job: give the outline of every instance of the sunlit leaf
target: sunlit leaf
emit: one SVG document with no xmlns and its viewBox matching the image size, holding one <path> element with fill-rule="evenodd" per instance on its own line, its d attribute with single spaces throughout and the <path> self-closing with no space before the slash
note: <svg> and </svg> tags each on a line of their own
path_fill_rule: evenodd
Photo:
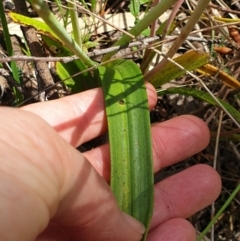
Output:
<svg viewBox="0 0 240 241">
<path fill-rule="evenodd" d="M 233 89 L 238 88 L 240 87 L 240 82 L 236 79 L 233 77 L 229 75 L 225 72 L 210 64 L 206 64 L 198 68 L 197 71 L 204 75 L 213 76 L 213 77 L 216 76 L 223 81 L 223 83 L 227 85 Z"/>
<path fill-rule="evenodd" d="M 186 70 L 191 71 L 209 62 L 209 56 L 207 53 L 196 51 L 190 51 L 174 59 L 175 63 L 176 62 L 186 69 Z M 181 69 L 177 66 L 171 62 L 167 62 L 169 63 L 160 71 L 152 77 L 149 81 L 151 83 L 156 87 L 159 87 L 173 79 L 177 78 L 185 74 L 186 72 L 187 71 Z"/>
</svg>

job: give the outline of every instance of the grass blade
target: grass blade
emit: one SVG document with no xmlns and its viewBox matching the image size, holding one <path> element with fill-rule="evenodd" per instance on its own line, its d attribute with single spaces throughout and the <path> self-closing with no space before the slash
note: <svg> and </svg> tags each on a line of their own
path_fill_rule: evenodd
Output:
<svg viewBox="0 0 240 241">
<path fill-rule="evenodd" d="M 217 222 L 218 219 L 227 207 L 231 202 L 235 196 L 239 193 L 240 189 L 240 183 L 235 189 L 228 199 L 226 201 L 224 204 L 213 218 L 206 228 L 204 230 L 197 239 L 197 241 L 199 241 L 203 240 L 204 237 L 210 229 L 213 224 Z"/>
<path fill-rule="evenodd" d="M 9 56 L 13 56 L 14 54 L 11 40 L 9 32 L 8 27 L 4 10 L 3 3 L 1 0 L 0 5 L 0 17 L 2 25 L 4 37 L 5 42 L 7 50 Z M 20 79 L 19 75 L 18 68 L 15 61 L 11 61 L 11 66 L 12 74 L 17 83 L 21 84 L 20 83 Z M 23 100 L 23 97 L 21 93 L 16 89 L 14 89 L 14 90 L 18 104 L 19 103 Z"/>
<path fill-rule="evenodd" d="M 158 5 L 154 7 L 151 11 L 130 30 L 129 33 L 135 36 L 137 36 L 141 34 L 149 25 L 166 11 L 170 8 L 170 6 L 174 4 L 177 0 L 162 0 Z M 113 45 L 115 46 L 127 44 L 132 40 L 130 36 L 125 34 Z M 108 54 L 104 57 L 103 61 L 106 61 L 110 59 L 116 52 L 113 52 Z"/>
<path fill-rule="evenodd" d="M 94 63 L 79 46 L 69 35 L 65 29 L 56 18 L 54 15 L 47 6 L 43 0 L 31 0 L 30 2 L 33 8 L 49 27 L 58 37 L 61 41 L 65 43 L 68 48 L 83 61 L 86 65 L 91 67 L 96 65 Z"/>
<path fill-rule="evenodd" d="M 160 91 L 159 90 L 158 95 L 162 95 L 168 93 L 176 93 L 184 95 L 192 96 L 207 102 L 212 105 L 217 106 L 221 108 L 214 98 L 209 94 L 203 91 L 197 90 L 197 89 L 182 87 L 178 87 L 180 88 L 169 88 L 166 90 Z M 240 122 L 240 112 L 226 102 L 218 98 L 217 99 L 228 112 L 239 122 Z"/>
</svg>

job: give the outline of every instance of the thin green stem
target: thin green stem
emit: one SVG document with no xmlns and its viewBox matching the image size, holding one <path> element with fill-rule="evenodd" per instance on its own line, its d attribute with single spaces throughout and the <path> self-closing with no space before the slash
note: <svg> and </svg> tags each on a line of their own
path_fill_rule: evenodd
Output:
<svg viewBox="0 0 240 241">
<path fill-rule="evenodd" d="M 97 13 L 97 10 L 96 12 L 97 9 L 96 10 L 97 5 L 97 0 L 90 0 L 91 4 L 91 8 L 92 12 Z"/>
<path fill-rule="evenodd" d="M 68 26 L 67 25 L 67 19 L 66 14 L 64 10 L 60 0 L 54 0 L 54 1 L 57 6 L 60 13 L 61 18 L 62 18 L 64 23 L 64 27 Z"/>
<path fill-rule="evenodd" d="M 95 66 L 94 62 L 89 58 L 79 46 L 69 35 L 65 29 L 59 22 L 54 15 L 43 1 L 44 0 L 32 0 L 30 1 L 34 9 L 38 14 L 45 22 L 49 27 L 59 38 L 64 43 L 65 43 L 68 48 L 76 55 L 88 66 Z"/>
<path fill-rule="evenodd" d="M 9 30 L 8 32 L 8 27 L 4 10 L 2 1 L 1 3 L 0 1 L 0 16 L 2 24 L 4 36 L 4 38 L 7 50 L 9 56 L 13 56 L 14 52 L 13 51 L 12 43 L 10 37 Z M 20 83 L 20 79 L 18 74 L 18 70 L 15 62 L 13 61 L 11 61 L 11 63 L 12 73 L 15 80 L 19 83 Z"/>
<path fill-rule="evenodd" d="M 220 216 L 230 203 L 240 190 L 240 184 L 239 184 L 227 200 L 221 208 L 217 213 L 215 216 L 208 225 L 203 231 L 197 239 L 197 241 L 201 241 L 210 229 L 211 227 L 217 220 Z"/>
<path fill-rule="evenodd" d="M 8 28 L 8 24 L 7 23 L 6 18 L 2 1 L 0 3 L 0 17 L 2 25 L 4 37 L 5 42 L 7 50 L 9 56 L 13 56 L 14 54 L 11 40 Z M 12 74 L 17 83 L 21 83 L 20 79 L 17 65 L 15 61 L 11 61 L 10 65 L 11 65 Z M 23 97 L 21 93 L 15 88 L 14 87 L 15 98 L 16 96 L 17 103 L 21 103 L 23 101 Z"/>
<path fill-rule="evenodd" d="M 155 20 L 171 7 L 177 0 L 163 0 L 158 4 L 141 20 L 129 31 L 129 33 L 135 36 L 136 36 L 140 35 L 142 31 L 143 31 Z M 115 46 L 119 45 L 120 46 L 128 43 L 132 40 L 130 36 L 128 35 L 124 35 L 113 45 Z M 110 59 L 116 52 L 114 52 L 106 55 L 103 59 L 103 61 L 106 61 Z"/>
<path fill-rule="evenodd" d="M 78 18 L 78 14 L 76 4 L 76 0 L 71 0 L 73 1 L 68 1 L 68 5 L 70 10 L 69 9 L 70 14 L 72 27 L 73 29 L 73 33 L 74 39 L 78 45 L 82 48 L 82 39 L 80 27 Z"/>
</svg>

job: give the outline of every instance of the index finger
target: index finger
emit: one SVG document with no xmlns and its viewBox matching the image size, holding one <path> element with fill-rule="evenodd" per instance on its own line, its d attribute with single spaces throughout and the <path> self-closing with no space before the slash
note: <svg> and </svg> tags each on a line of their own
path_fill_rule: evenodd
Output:
<svg viewBox="0 0 240 241">
<path fill-rule="evenodd" d="M 39 116 L 49 123 L 65 140 L 75 147 L 96 137 L 104 133 L 107 129 L 107 125 L 105 113 L 104 108 L 104 99 L 102 89 L 98 88 L 97 89 L 93 89 L 77 94 L 66 97 L 56 100 L 45 102 L 37 103 L 29 105 L 22 107 L 22 109 L 33 113 Z M 146 83 L 149 105 L 150 110 L 155 106 L 157 98 L 155 89 L 152 85 Z"/>
</svg>

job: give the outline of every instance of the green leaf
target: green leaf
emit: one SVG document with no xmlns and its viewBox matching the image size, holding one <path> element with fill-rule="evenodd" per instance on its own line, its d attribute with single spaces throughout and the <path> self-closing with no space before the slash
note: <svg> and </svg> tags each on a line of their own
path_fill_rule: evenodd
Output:
<svg viewBox="0 0 240 241">
<path fill-rule="evenodd" d="M 158 95 L 161 95 L 169 93 L 175 93 L 190 96 L 195 97 L 202 100 L 207 102 L 212 105 L 220 107 L 216 102 L 213 97 L 209 94 L 203 91 L 197 90 L 197 89 L 182 87 L 178 87 L 180 88 L 169 88 L 165 90 L 158 92 Z M 240 122 L 240 112 L 226 102 L 218 98 L 217 98 L 219 101 L 234 118 L 239 122 Z"/>
<path fill-rule="evenodd" d="M 140 4 L 139 0 L 131 0 L 130 2 L 129 9 L 130 7 L 130 11 L 135 18 L 137 18 L 139 14 L 140 10 Z"/>
<path fill-rule="evenodd" d="M 14 13 L 10 13 L 9 15 L 13 21 L 22 25 L 34 27 L 41 35 L 44 42 L 46 48 L 51 52 L 53 56 L 62 57 L 72 56 L 73 54 L 67 47 L 61 39 L 49 28 L 47 24 L 39 20 L 30 18 L 19 14 Z M 64 82 L 67 85 L 71 88 L 74 93 L 80 92 L 89 89 L 97 87 L 96 83 L 89 72 L 86 72 L 80 75 L 74 76 L 76 77 L 71 77 L 71 76 L 81 72 L 86 69 L 86 65 L 79 59 L 68 63 L 57 63 L 57 72 L 59 76 Z"/>
<path fill-rule="evenodd" d="M 0 3 L 0 16 L 1 24 L 3 29 L 4 39 L 6 46 L 9 57 L 14 55 L 13 48 L 9 32 L 6 18 L 2 1 Z M 13 76 L 16 81 L 16 82 L 20 84 L 20 79 L 17 65 L 15 61 L 11 61 L 10 66 L 11 64 L 12 74 Z M 16 97 L 17 103 L 21 103 L 23 99 L 23 97 L 21 93 L 15 88 L 14 87 L 14 92 Z"/>
<path fill-rule="evenodd" d="M 122 210 L 131 215 L 143 223 L 146 227 L 146 231 L 143 240 L 146 240 L 147 233 L 152 215 L 153 205 L 153 174 L 152 159 L 151 140 L 148 101 L 143 76 L 138 66 L 133 61 L 127 60 L 116 60 L 105 66 L 99 66 L 98 69 L 104 93 L 107 116 L 108 124 L 110 146 L 111 164 L 111 187 Z"/>
<path fill-rule="evenodd" d="M 70 87 L 73 93 L 77 93 L 86 90 L 97 87 L 99 86 L 91 75 L 89 71 L 85 72 L 80 75 L 75 75 L 87 69 L 84 63 L 79 59 L 66 63 L 62 63 L 58 62 L 56 66 L 57 73 L 67 86 Z M 54 56 L 61 57 L 68 56 L 72 56 L 72 53 L 64 46 L 57 41 L 53 39 L 46 36 L 42 36 L 42 38 L 45 44 L 45 46 Z"/>
<path fill-rule="evenodd" d="M 47 24 L 42 21 L 38 20 L 34 18 L 27 17 L 23 15 L 12 12 L 11 12 L 8 14 L 12 21 L 21 25 L 34 27 L 40 34 L 48 36 L 57 40 L 60 42 L 62 42 L 61 41 L 55 33 L 49 28 Z"/>
<path fill-rule="evenodd" d="M 29 1 L 34 9 L 47 25 L 48 27 L 48 31 L 50 28 L 51 33 L 54 33 L 53 36 L 60 40 L 63 44 L 67 46 L 69 50 L 70 50 L 82 60 L 86 65 L 91 67 L 95 66 L 95 64 L 84 52 L 75 41 L 71 37 L 67 32 L 66 30 L 57 19 L 53 13 L 50 10 L 43 0 L 29 0 Z"/>
<path fill-rule="evenodd" d="M 193 70 L 209 62 L 209 55 L 203 52 L 195 51 L 196 50 L 187 52 L 179 57 L 178 57 L 173 60 L 189 71 Z M 180 68 L 173 63 L 169 62 L 168 62 L 163 69 L 155 74 L 149 81 L 154 86 L 157 88 L 173 79 L 177 78 L 185 74 L 185 70 L 180 69 Z"/>
</svg>

